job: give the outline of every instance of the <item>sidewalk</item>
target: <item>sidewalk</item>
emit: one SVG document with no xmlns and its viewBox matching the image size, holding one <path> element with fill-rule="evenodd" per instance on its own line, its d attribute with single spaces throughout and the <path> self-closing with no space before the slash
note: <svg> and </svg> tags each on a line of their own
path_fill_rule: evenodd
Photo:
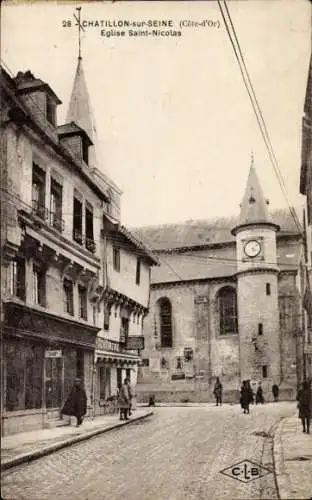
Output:
<svg viewBox="0 0 312 500">
<path fill-rule="evenodd" d="M 278 427 L 274 437 L 273 449 L 276 478 L 279 495 L 282 500 L 287 499 L 312 499 L 312 434 L 306 434 L 302 432 L 302 424 L 297 415 L 282 420 Z"/>
<path fill-rule="evenodd" d="M 55 451 L 75 443 L 79 442 L 108 431 L 143 419 L 154 414 L 148 409 L 138 408 L 132 415 L 128 421 L 121 421 L 118 415 L 95 417 L 95 420 L 88 420 L 84 421 L 81 427 L 76 427 L 74 424 L 66 426 L 21 433 L 2 437 L 1 442 L 1 470 L 5 470 L 15 466 L 49 454 Z M 73 417 L 72 422 L 76 421 Z"/>
</svg>

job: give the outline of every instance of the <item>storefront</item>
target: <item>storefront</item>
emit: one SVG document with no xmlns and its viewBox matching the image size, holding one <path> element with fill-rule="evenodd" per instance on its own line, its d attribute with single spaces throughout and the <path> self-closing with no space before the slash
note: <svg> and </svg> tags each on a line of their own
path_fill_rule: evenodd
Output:
<svg viewBox="0 0 312 500">
<path fill-rule="evenodd" d="M 117 398 L 118 392 L 125 378 L 129 378 L 132 387 L 134 390 L 137 382 L 137 369 L 140 359 L 139 355 L 122 352 L 119 343 L 108 339 L 97 338 L 97 347 L 95 355 L 96 362 L 95 403 L 95 415 L 101 414 L 101 408 L 106 401 L 113 397 Z"/>
<path fill-rule="evenodd" d="M 77 376 L 83 380 L 88 399 L 89 407 L 92 401 L 95 345 L 98 328 L 88 325 L 58 317 L 44 311 L 40 311 L 12 302 L 5 304 L 5 324 L 2 329 L 3 340 L 2 429 L 3 435 L 35 429 L 58 424 L 60 420 L 60 411 Z"/>
</svg>

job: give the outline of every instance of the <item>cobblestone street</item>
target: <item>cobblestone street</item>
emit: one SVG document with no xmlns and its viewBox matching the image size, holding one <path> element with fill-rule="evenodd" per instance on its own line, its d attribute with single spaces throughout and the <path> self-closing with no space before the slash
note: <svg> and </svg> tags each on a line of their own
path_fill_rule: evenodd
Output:
<svg viewBox="0 0 312 500">
<path fill-rule="evenodd" d="M 272 469 L 271 432 L 282 416 L 289 416 L 295 412 L 295 403 L 278 403 L 251 408 L 251 415 L 243 415 L 238 405 L 225 405 L 221 408 L 212 406 L 175 408 L 156 408 L 153 416 L 145 420 L 88 440 L 2 474 L 2 498 L 6 500 L 33 499 L 72 499 L 83 500 L 110 499 L 145 500 L 246 499 L 277 498 L 274 475 L 270 474 L 246 484 L 220 474 L 221 470 L 242 460 L 247 459 Z"/>
</svg>

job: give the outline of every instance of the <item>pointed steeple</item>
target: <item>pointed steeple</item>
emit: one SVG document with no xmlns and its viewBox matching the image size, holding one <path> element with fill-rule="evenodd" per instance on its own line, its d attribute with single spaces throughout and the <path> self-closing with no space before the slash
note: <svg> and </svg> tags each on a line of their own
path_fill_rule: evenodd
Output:
<svg viewBox="0 0 312 500">
<path fill-rule="evenodd" d="M 97 167 L 96 148 L 96 143 L 97 141 L 95 124 L 89 95 L 82 63 L 82 58 L 79 56 L 74 82 L 70 99 L 66 120 L 67 123 L 74 122 L 86 132 L 93 144 L 89 149 L 89 163 L 90 167 Z"/>
<path fill-rule="evenodd" d="M 274 226 L 277 231 L 279 228 L 273 221 L 268 210 L 268 200 L 265 199 L 257 174 L 254 165 L 254 159 L 252 154 L 251 165 L 248 178 L 244 196 L 242 203 L 240 206 L 241 208 L 238 224 L 232 231 L 232 234 L 235 234 L 239 228 L 255 224 L 266 224 Z"/>
</svg>

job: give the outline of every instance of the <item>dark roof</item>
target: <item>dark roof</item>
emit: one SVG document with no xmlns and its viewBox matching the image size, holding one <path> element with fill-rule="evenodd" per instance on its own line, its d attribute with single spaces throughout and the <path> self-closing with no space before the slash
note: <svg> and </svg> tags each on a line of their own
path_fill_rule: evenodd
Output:
<svg viewBox="0 0 312 500">
<path fill-rule="evenodd" d="M 237 271 L 236 250 L 236 245 L 232 243 L 219 248 L 191 250 L 177 253 L 164 254 L 166 253 L 159 254 L 159 258 L 161 265 L 152 269 L 151 280 L 152 284 L 179 282 L 194 280 L 213 279 L 234 277 Z M 277 244 L 277 261 L 280 271 L 297 271 L 301 251 L 300 242 L 296 241 L 289 241 L 285 240 Z"/>
<path fill-rule="evenodd" d="M 205 220 L 191 220 L 181 223 L 140 227 L 131 230 L 154 251 L 168 250 L 172 249 L 208 246 L 210 245 L 231 242 L 235 242 L 235 236 L 231 235 L 231 230 L 238 225 L 239 217 L 218 217 Z M 299 233 L 294 221 L 288 209 L 282 209 L 271 212 L 271 217 L 274 223 L 280 226 L 280 231 L 276 234 L 278 238 L 284 235 L 298 235 Z"/>
<path fill-rule="evenodd" d="M 29 90 L 46 90 L 53 98 L 57 104 L 61 104 L 62 102 L 54 92 L 49 85 L 40 79 L 36 78 L 29 70 L 24 73 L 19 71 L 14 80 L 17 86 L 18 92 L 26 92 Z"/>
<path fill-rule="evenodd" d="M 57 132 L 60 137 L 67 136 L 78 135 L 76 134 L 82 135 L 87 139 L 88 145 L 93 145 L 93 143 L 87 133 L 80 127 L 74 122 L 70 122 L 57 127 Z"/>
<path fill-rule="evenodd" d="M 154 265 L 159 265 L 159 261 L 148 246 L 144 243 L 136 236 L 123 225 L 117 225 L 116 229 L 111 230 L 109 234 L 113 240 L 118 241 L 118 237 L 121 237 L 137 249 L 142 257 L 147 259 Z"/>
</svg>

